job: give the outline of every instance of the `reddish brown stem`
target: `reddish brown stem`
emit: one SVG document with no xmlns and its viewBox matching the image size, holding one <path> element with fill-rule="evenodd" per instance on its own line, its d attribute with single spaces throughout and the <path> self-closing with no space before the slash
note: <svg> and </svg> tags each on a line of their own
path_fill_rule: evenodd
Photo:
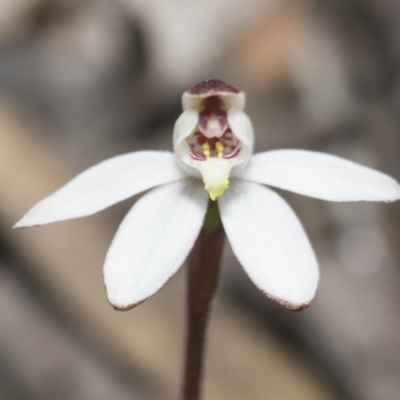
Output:
<svg viewBox="0 0 400 400">
<path fill-rule="evenodd" d="M 225 235 L 219 216 L 217 202 L 210 202 L 209 208 L 203 228 L 188 259 L 189 270 L 188 273 L 188 289 L 186 359 L 185 363 L 183 393 L 182 400 L 200 400 L 201 396 L 201 385 L 207 324 L 212 300 L 217 288 L 220 267 L 220 263 Z"/>
</svg>

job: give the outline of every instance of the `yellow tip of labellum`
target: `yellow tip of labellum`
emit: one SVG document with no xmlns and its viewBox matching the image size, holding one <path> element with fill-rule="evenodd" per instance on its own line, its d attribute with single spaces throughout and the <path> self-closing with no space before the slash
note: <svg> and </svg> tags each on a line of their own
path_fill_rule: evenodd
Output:
<svg viewBox="0 0 400 400">
<path fill-rule="evenodd" d="M 200 171 L 202 175 L 203 181 L 205 185 L 205 190 L 209 193 L 211 200 L 215 201 L 217 197 L 221 196 L 229 186 L 229 174 L 231 166 L 229 162 L 221 158 L 209 157 L 200 167 Z"/>
<path fill-rule="evenodd" d="M 217 197 L 221 196 L 229 186 L 229 183 L 227 178 L 224 182 L 220 182 L 222 183 L 218 186 L 210 186 L 209 184 L 205 183 L 205 190 L 208 191 L 211 200 L 215 201 Z"/>
</svg>

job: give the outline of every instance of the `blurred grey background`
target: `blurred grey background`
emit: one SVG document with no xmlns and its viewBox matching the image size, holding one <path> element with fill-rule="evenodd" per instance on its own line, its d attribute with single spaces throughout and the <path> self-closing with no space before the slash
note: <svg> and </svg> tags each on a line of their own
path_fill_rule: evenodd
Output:
<svg viewBox="0 0 400 400">
<path fill-rule="evenodd" d="M 173 125 L 181 111 L 180 98 L 183 91 L 206 78 L 220 78 L 247 92 L 247 109 L 256 129 L 256 152 L 285 147 L 318 150 L 343 156 L 400 178 L 400 2 L 389 0 L 0 0 L 0 400 L 176 399 L 179 392 L 184 326 L 185 273 L 183 269 L 160 293 L 129 313 L 116 312 L 107 304 L 102 281 L 102 262 L 117 226 L 133 202 L 129 200 L 96 216 L 37 229 L 14 231 L 10 227 L 36 202 L 52 192 L 82 170 L 112 155 L 143 149 L 170 149 Z M 321 266 L 321 281 L 315 302 L 303 313 L 291 313 L 263 297 L 244 275 L 227 244 L 222 279 L 211 323 L 207 357 L 205 399 L 253 400 L 396 400 L 400 392 L 400 204 L 334 204 L 281 192 L 293 207 L 308 232 Z"/>
</svg>

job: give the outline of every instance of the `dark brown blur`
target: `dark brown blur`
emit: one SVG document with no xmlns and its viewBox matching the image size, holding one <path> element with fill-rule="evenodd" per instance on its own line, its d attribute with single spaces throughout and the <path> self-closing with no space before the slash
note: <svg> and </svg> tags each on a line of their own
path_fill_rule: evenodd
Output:
<svg viewBox="0 0 400 400">
<path fill-rule="evenodd" d="M 117 312 L 107 303 L 102 278 L 102 266 L 107 249 L 123 216 L 136 200 L 128 200 L 94 216 L 35 229 L 11 230 L 12 225 L 38 201 L 90 166 L 114 155 L 144 149 L 172 150 L 172 128 L 181 111 L 180 98 L 183 91 L 206 78 L 219 78 L 247 92 L 247 112 L 254 122 L 257 151 L 280 148 L 303 148 L 336 154 L 400 178 L 400 1 L 392 0 L 0 0 L 0 400 L 172 400 L 178 397 L 183 357 L 185 274 L 184 268 L 158 294 L 130 312 Z M 214 308 L 208 345 L 204 400 L 396 400 L 400 392 L 400 204 L 340 204 L 320 201 L 281 191 L 305 226 L 320 263 L 321 279 L 316 298 L 310 308 L 301 313 L 288 312 L 261 295 L 245 276 L 227 245 L 224 258 L 223 277 Z"/>
</svg>

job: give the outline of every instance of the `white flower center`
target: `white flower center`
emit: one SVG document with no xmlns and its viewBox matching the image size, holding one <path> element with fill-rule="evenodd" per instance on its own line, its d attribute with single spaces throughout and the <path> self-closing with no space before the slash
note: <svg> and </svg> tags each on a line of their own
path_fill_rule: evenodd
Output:
<svg viewBox="0 0 400 400">
<path fill-rule="evenodd" d="M 222 195 L 229 186 L 229 180 L 234 168 L 240 165 L 244 166 L 252 153 L 253 135 L 251 124 L 246 115 L 239 109 L 228 110 L 223 96 L 202 97 L 192 108 L 186 110 L 176 122 L 174 134 L 174 148 L 181 166 L 191 175 L 201 177 L 212 201 Z"/>
</svg>

